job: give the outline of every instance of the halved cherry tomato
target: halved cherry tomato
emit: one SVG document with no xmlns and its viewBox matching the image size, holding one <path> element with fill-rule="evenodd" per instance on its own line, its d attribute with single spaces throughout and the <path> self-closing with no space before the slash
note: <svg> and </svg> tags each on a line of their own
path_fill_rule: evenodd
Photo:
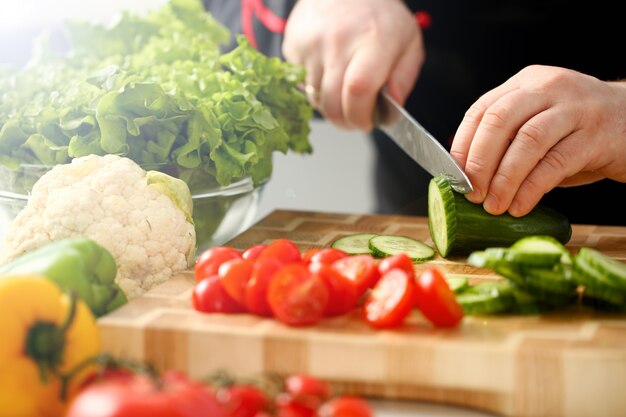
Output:
<svg viewBox="0 0 626 417">
<path fill-rule="evenodd" d="M 457 301 L 454 293 L 448 285 L 443 275 L 439 269 L 435 267 L 428 267 L 416 278 L 416 284 L 415 303 L 424 316 L 435 325 L 441 327 L 451 327 L 457 325 L 462 319 L 464 315 L 462 307 Z"/>
<path fill-rule="evenodd" d="M 378 269 L 381 276 L 390 270 L 395 268 L 399 268 L 404 270 L 408 273 L 411 278 L 415 278 L 415 272 L 413 263 L 411 259 L 407 254 L 401 252 L 401 253 L 383 258 L 378 264 Z"/>
<path fill-rule="evenodd" d="M 218 273 L 219 266 L 226 261 L 232 259 L 242 258 L 241 252 L 234 248 L 226 246 L 217 246 L 206 249 L 202 252 L 195 262 L 194 267 L 195 280 L 198 282 L 203 279 L 214 275 Z"/>
<path fill-rule="evenodd" d="M 270 258 L 275 258 L 286 264 L 301 261 L 301 255 L 297 246 L 290 240 L 285 238 L 281 238 L 271 242 L 262 252 L 257 259 Z"/>
<path fill-rule="evenodd" d="M 223 287 L 221 279 L 219 275 L 215 274 L 213 276 L 203 279 L 194 286 L 192 296 L 192 306 L 198 311 L 209 313 L 239 313 L 244 311 L 243 307 L 228 294 Z"/>
<path fill-rule="evenodd" d="M 368 295 L 365 301 L 363 313 L 367 323 L 376 328 L 390 328 L 400 325 L 409 314 L 414 306 L 415 288 L 415 280 L 403 269 L 396 268 L 389 271 L 382 276 Z"/>
<path fill-rule="evenodd" d="M 250 259 L 237 258 L 226 261 L 219 266 L 218 273 L 222 281 L 222 284 L 226 292 L 236 301 L 242 306 L 245 306 L 245 294 L 248 282 L 250 278 L 255 261 Z"/>
<path fill-rule="evenodd" d="M 342 396 L 334 397 L 320 406 L 318 413 L 319 417 L 373 417 L 373 412 L 371 407 L 365 399 L 353 396 L 344 395 Z"/>
<path fill-rule="evenodd" d="M 318 262 L 326 264 L 331 264 L 335 261 L 342 258 L 349 256 L 346 252 L 340 250 L 335 248 L 323 248 L 318 251 L 310 257 L 310 262 Z"/>
<path fill-rule="evenodd" d="M 269 245 L 265 244 L 257 244 L 251 246 L 247 248 L 243 251 L 242 256 L 245 259 L 249 259 L 256 260 L 259 256 L 262 251 Z"/>
<path fill-rule="evenodd" d="M 327 286 L 329 291 L 329 299 L 324 314 L 326 316 L 336 316 L 346 313 L 355 307 L 358 297 L 356 288 L 352 281 L 331 267 L 330 265 L 319 262 L 313 262 L 309 264 L 309 270 L 315 274 L 319 275 Z"/>
<path fill-rule="evenodd" d="M 268 300 L 275 317 L 288 325 L 299 326 L 311 325 L 317 323 L 323 316 L 329 297 L 327 286 L 318 275 L 311 273 L 303 263 L 291 263 L 284 266 L 275 273 L 270 283 L 268 294 Z"/>
<path fill-rule="evenodd" d="M 357 296 L 359 297 L 375 284 L 380 277 L 375 259 L 372 255 L 362 254 L 364 255 L 354 255 L 342 258 L 335 261 L 331 264 L 331 267 L 352 281 L 357 290 Z"/>
<path fill-rule="evenodd" d="M 271 258 L 265 258 L 263 259 L 257 259 L 254 264 L 252 269 L 251 276 L 246 286 L 245 297 L 245 305 L 250 313 L 268 317 L 273 315 L 271 308 L 268 301 L 268 291 L 270 283 L 274 275 L 284 264 L 277 259 Z"/>
</svg>

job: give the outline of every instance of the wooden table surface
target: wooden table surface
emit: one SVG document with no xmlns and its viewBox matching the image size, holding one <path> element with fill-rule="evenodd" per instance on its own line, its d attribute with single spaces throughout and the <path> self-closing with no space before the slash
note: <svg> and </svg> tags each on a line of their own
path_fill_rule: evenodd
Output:
<svg viewBox="0 0 626 417">
<path fill-rule="evenodd" d="M 243 377 L 268 372 L 282 373 L 305 372 L 321 377 L 342 391 L 390 399 L 415 399 L 463 406 L 507 416 L 606 416 L 625 416 L 626 410 L 626 315 L 601 313 L 582 308 L 574 308 L 542 315 L 520 316 L 465 317 L 461 325 L 452 329 L 433 328 L 416 310 L 402 328 L 382 331 L 370 329 L 357 313 L 325 320 L 313 327 L 293 328 L 273 320 L 245 314 L 234 315 L 204 314 L 193 310 L 189 301 L 194 279 L 191 272 L 185 272 L 99 320 L 105 352 L 153 362 L 160 369 L 177 368 L 198 378 L 222 369 Z M 280 210 L 274 212 L 226 244 L 242 249 L 251 245 L 285 237 L 294 241 L 302 251 L 312 247 L 326 247 L 339 236 L 364 232 L 407 235 L 432 245 L 425 217 L 346 214 Z M 574 225 L 572 238 L 567 246 L 574 253 L 582 246 L 593 247 L 621 261 L 626 261 L 626 227 Z M 437 258 L 432 261 L 448 275 L 468 276 L 471 282 L 502 279 L 491 271 L 466 265 L 465 258 Z M 418 272 L 426 264 L 415 264 Z"/>
</svg>

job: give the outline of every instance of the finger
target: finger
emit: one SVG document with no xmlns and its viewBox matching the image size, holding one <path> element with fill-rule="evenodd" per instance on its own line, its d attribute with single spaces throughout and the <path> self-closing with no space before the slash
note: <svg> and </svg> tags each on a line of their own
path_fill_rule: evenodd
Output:
<svg viewBox="0 0 626 417">
<path fill-rule="evenodd" d="M 308 62 L 306 66 L 307 71 L 305 85 L 305 92 L 309 101 L 314 107 L 319 108 L 320 104 L 321 92 L 321 87 L 323 75 L 323 69 L 321 63 L 316 60 L 315 61 L 311 60 L 313 61 Z"/>
<path fill-rule="evenodd" d="M 345 71 L 350 57 L 340 54 L 330 54 L 325 57 L 324 66 L 321 82 L 319 108 L 326 119 L 340 128 L 348 129 L 352 128 L 345 118 L 342 103 L 342 93 Z"/>
<path fill-rule="evenodd" d="M 509 208 L 509 213 L 516 217 L 528 214 L 540 201 L 543 195 L 559 185 L 566 179 L 585 169 L 589 159 L 589 155 L 579 150 L 585 148 L 587 137 L 583 131 L 577 131 L 564 138 L 551 148 L 522 183 Z"/>
<path fill-rule="evenodd" d="M 548 108 L 548 98 L 544 95 L 523 90 L 514 90 L 499 99 L 485 111 L 468 151 L 465 166 L 465 171 L 473 185 L 474 191 L 467 196 L 468 200 L 477 203 L 483 202 L 494 174 L 512 139 L 523 124 L 537 114 Z"/>
<path fill-rule="evenodd" d="M 501 214 L 507 210 L 520 187 L 523 182 L 554 145 L 572 133 L 572 126 L 576 126 L 576 119 L 573 112 L 565 112 L 557 107 L 550 107 L 524 123 L 519 129 L 510 145 L 506 151 L 489 186 L 484 203 L 485 210 L 492 214 Z"/>
<path fill-rule="evenodd" d="M 387 84 L 390 94 L 403 105 L 414 86 L 418 77 L 425 58 L 422 36 L 415 36 L 412 40 L 392 70 Z"/>
<path fill-rule="evenodd" d="M 388 80 L 395 58 L 392 49 L 376 42 L 376 45 L 369 44 L 360 46 L 351 58 L 347 66 L 343 82 L 342 95 L 342 106 L 345 119 L 352 126 L 362 130 L 368 131 L 373 128 L 374 111 L 377 95 Z"/>
<path fill-rule="evenodd" d="M 512 77 L 504 83 L 486 93 L 479 98 L 467 111 L 455 134 L 453 142 L 451 146 L 451 154 L 457 161 L 462 168 L 465 168 L 470 147 L 483 117 L 484 113 L 498 100 L 507 94 L 519 88 L 519 82 L 518 77 Z"/>
</svg>

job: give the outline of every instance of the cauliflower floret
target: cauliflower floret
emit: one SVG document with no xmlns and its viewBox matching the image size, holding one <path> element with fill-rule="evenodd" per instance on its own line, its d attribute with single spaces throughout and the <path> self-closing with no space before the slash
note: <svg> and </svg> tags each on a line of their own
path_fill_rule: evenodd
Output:
<svg viewBox="0 0 626 417">
<path fill-rule="evenodd" d="M 116 281 L 129 299 L 136 297 L 179 272 L 187 269 L 193 264 L 196 247 L 196 234 L 191 216 L 192 204 L 189 189 L 183 181 L 158 172 L 144 170 L 131 159 L 111 154 L 103 156 L 92 155 L 75 159 L 69 164 L 56 166 L 40 178 L 33 187 L 28 203 L 11 224 L 5 239 L 4 263 L 53 241 L 80 236 L 91 238 L 109 250 L 116 260 L 118 270 Z"/>
</svg>

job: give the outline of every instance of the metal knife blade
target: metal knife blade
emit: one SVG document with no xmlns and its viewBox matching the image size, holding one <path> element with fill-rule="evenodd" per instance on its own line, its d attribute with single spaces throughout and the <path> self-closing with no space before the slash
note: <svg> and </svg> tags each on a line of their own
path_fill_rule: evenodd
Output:
<svg viewBox="0 0 626 417">
<path fill-rule="evenodd" d="M 463 194 L 471 192 L 473 188 L 468 178 L 456 161 L 444 147 L 398 103 L 384 89 L 379 96 L 379 103 L 377 103 L 377 125 L 384 132 L 415 161 L 430 174 L 435 176 L 441 173 L 447 177 L 453 189 L 458 192 Z"/>
</svg>

